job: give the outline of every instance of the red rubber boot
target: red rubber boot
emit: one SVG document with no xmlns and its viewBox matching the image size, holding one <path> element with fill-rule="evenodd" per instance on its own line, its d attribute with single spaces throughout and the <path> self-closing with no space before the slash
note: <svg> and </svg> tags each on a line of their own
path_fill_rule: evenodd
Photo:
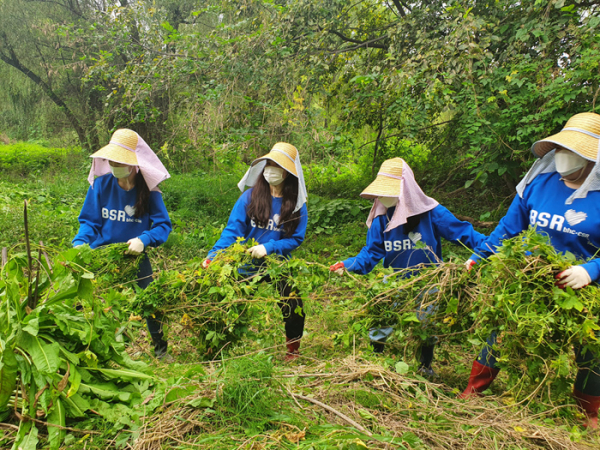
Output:
<svg viewBox="0 0 600 450">
<path fill-rule="evenodd" d="M 284 360 L 286 362 L 292 361 L 296 359 L 300 356 L 299 350 L 300 344 L 300 339 L 290 339 L 286 337 L 286 341 L 287 351 Z"/>
<path fill-rule="evenodd" d="M 468 385 L 464 392 L 458 396 L 458 398 L 465 399 L 475 396 L 481 396 L 481 392 L 485 391 L 492 383 L 498 374 L 500 370 L 483 365 L 476 361 L 474 361 L 469 379 Z"/>
<path fill-rule="evenodd" d="M 586 420 L 583 425 L 585 427 L 591 429 L 598 429 L 598 413 L 600 406 L 600 396 L 594 396 L 586 394 L 574 389 L 573 394 L 579 407 L 583 410 L 586 416 Z"/>
</svg>

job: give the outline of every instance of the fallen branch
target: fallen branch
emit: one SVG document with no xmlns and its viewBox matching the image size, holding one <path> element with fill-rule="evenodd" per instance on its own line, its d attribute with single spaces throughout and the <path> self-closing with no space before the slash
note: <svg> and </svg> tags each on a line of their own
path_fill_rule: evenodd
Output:
<svg viewBox="0 0 600 450">
<path fill-rule="evenodd" d="M 298 394 L 293 394 L 292 392 L 292 396 L 312 403 L 323 408 L 324 409 L 338 416 L 351 425 L 369 436 L 372 436 L 372 433 L 356 422 L 344 414 L 329 406 L 319 401 L 312 398 L 303 396 Z"/>
</svg>

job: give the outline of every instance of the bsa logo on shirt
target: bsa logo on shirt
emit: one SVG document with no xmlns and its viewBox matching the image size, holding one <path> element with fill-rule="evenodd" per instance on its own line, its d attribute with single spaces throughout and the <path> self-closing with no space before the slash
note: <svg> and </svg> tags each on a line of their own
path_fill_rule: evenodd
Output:
<svg viewBox="0 0 600 450">
<path fill-rule="evenodd" d="M 386 252 L 397 252 L 407 250 L 411 250 L 417 243 L 421 241 L 422 237 L 421 233 L 411 231 L 408 235 L 408 239 L 392 241 L 384 241 L 384 244 Z"/>
<path fill-rule="evenodd" d="M 579 236 L 587 239 L 590 235 L 565 226 L 565 221 L 570 226 L 574 226 L 584 222 L 587 218 L 587 214 L 584 212 L 578 212 L 572 209 L 567 210 L 564 215 L 552 214 L 545 212 L 539 212 L 532 209 L 530 213 L 530 225 L 542 228 L 547 228 L 561 232 Z"/>
<path fill-rule="evenodd" d="M 102 218 L 107 219 L 111 221 L 124 222 L 132 222 L 141 223 L 142 220 L 134 217 L 135 211 L 135 207 L 128 205 L 122 210 L 109 210 L 106 208 L 102 208 Z"/>
<path fill-rule="evenodd" d="M 255 228 L 265 229 L 273 231 L 277 231 L 281 232 L 282 228 L 278 226 L 279 224 L 280 219 L 280 215 L 276 213 L 273 217 L 273 219 L 269 219 L 269 220 L 266 227 L 258 225 L 256 223 L 253 218 L 252 220 L 251 218 L 251 226 Z"/>
</svg>

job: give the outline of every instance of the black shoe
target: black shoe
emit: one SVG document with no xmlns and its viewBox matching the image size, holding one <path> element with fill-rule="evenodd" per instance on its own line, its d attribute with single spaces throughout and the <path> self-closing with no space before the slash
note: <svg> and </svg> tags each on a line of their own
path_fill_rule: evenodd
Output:
<svg viewBox="0 0 600 450">
<path fill-rule="evenodd" d="M 156 358 L 159 359 L 163 359 L 167 354 L 168 345 L 167 341 L 165 341 L 161 339 L 158 343 L 155 343 L 154 348 L 154 353 Z"/>
<path fill-rule="evenodd" d="M 376 341 L 372 341 L 371 343 L 373 347 L 373 352 L 379 354 L 383 353 L 384 352 L 385 344 L 381 342 Z"/>
<path fill-rule="evenodd" d="M 421 365 L 417 371 L 417 373 L 425 378 L 432 380 L 433 379 L 437 378 L 437 373 L 433 370 L 431 366 L 429 366 Z"/>
</svg>

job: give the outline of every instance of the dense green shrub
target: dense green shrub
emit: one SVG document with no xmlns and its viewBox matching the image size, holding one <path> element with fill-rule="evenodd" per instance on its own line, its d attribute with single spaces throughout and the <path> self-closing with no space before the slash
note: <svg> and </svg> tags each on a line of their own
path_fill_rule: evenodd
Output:
<svg viewBox="0 0 600 450">
<path fill-rule="evenodd" d="M 75 155 L 81 156 L 82 152 L 80 148 L 72 148 L 68 149 L 60 148 L 48 148 L 36 143 L 26 142 L 19 142 L 9 145 L 0 145 L 0 170 L 24 174 L 38 171 L 63 164 Z"/>
</svg>

